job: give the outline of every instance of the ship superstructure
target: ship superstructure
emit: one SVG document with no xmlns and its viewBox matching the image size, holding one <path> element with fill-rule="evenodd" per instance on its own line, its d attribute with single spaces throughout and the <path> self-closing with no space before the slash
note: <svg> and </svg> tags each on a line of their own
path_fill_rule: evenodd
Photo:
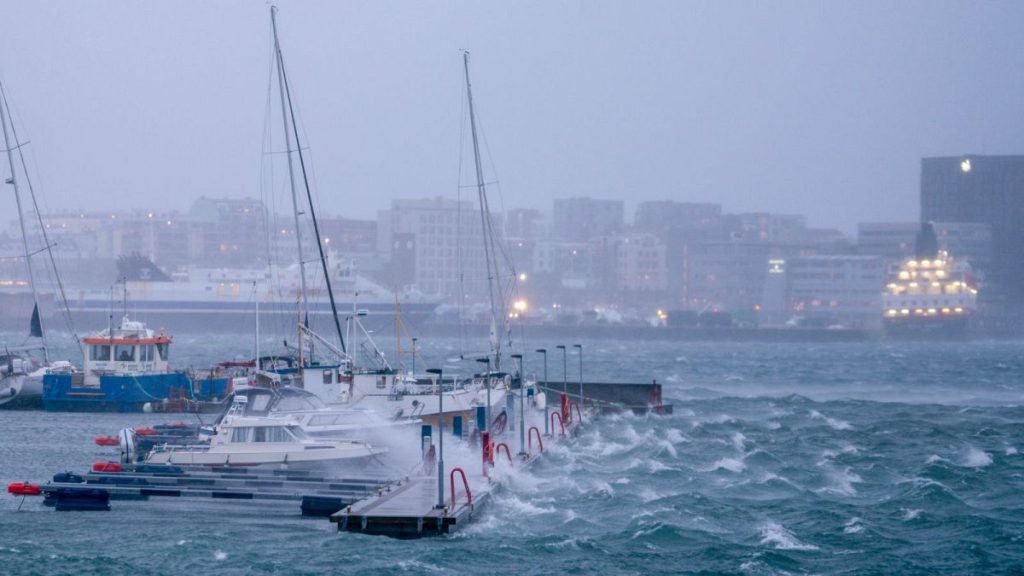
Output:
<svg viewBox="0 0 1024 576">
<path fill-rule="evenodd" d="M 883 305 L 883 322 L 888 334 L 927 334 L 964 335 L 976 310 L 978 290 L 972 269 L 967 260 L 952 257 L 944 250 L 939 250 L 932 225 L 926 222 L 918 236 L 915 255 L 892 267 L 882 299 Z"/>
</svg>

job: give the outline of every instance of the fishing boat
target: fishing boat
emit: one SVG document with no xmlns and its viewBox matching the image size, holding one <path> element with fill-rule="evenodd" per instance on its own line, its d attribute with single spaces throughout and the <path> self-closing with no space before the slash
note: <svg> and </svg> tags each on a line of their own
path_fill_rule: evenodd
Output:
<svg viewBox="0 0 1024 576">
<path fill-rule="evenodd" d="M 155 447 L 145 459 L 146 463 L 155 464 L 258 467 L 262 466 L 319 467 L 344 463 L 351 464 L 371 459 L 385 453 L 385 449 L 355 440 L 328 440 L 311 438 L 299 424 L 265 416 L 251 416 L 244 414 L 249 397 L 241 395 L 235 397 L 230 409 L 215 427 L 208 443 L 185 446 L 167 444 Z"/>
<path fill-rule="evenodd" d="M 142 412 L 147 404 L 159 403 L 178 398 L 184 398 L 199 402 L 216 402 L 227 396 L 229 379 L 214 373 L 193 373 L 172 369 L 168 361 L 172 339 L 170 335 L 147 328 L 143 322 L 129 319 L 126 314 L 118 326 L 113 326 L 84 338 L 85 351 L 82 370 L 51 371 L 43 377 L 43 406 L 48 411 Z"/>
</svg>

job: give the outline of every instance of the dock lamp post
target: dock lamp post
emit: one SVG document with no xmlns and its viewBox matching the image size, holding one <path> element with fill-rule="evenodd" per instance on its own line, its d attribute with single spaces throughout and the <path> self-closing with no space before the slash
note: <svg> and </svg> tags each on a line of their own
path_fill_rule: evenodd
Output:
<svg viewBox="0 0 1024 576">
<path fill-rule="evenodd" d="M 519 365 L 519 374 L 520 386 L 519 391 L 520 425 L 520 454 L 526 454 L 525 433 L 524 399 L 526 391 L 525 384 L 525 375 L 523 367 L 523 354 L 511 354 L 510 357 L 518 361 Z"/>
<path fill-rule="evenodd" d="M 418 338 L 413 336 L 412 341 L 412 373 L 415 378 L 416 369 L 415 366 L 416 360 L 417 346 Z"/>
<path fill-rule="evenodd" d="M 548 385 L 547 356 L 547 349 L 537 349 L 536 352 L 543 355 L 544 375 L 544 383 L 545 389 Z M 545 395 L 544 410 L 545 412 L 544 417 L 545 435 L 549 435 L 548 411 L 547 407 L 546 394 Z"/>
<path fill-rule="evenodd" d="M 490 357 L 488 356 L 483 358 L 477 358 L 476 361 L 480 363 L 486 364 L 487 368 L 484 379 L 484 381 L 486 388 L 486 400 L 487 404 L 485 408 L 485 431 L 490 430 L 491 418 L 491 378 Z"/>
<path fill-rule="evenodd" d="M 582 412 L 584 403 L 583 380 L 583 348 L 581 344 L 574 344 L 573 348 L 577 349 L 579 354 L 579 388 L 580 408 Z"/>
<path fill-rule="evenodd" d="M 563 393 L 567 393 L 567 353 L 565 345 L 557 345 L 556 348 L 562 350 L 563 354 Z"/>
<path fill-rule="evenodd" d="M 438 478 L 438 497 L 436 509 L 444 509 L 444 475 L 443 452 L 443 438 L 444 434 L 443 425 L 443 378 L 442 369 L 427 369 L 427 373 L 436 375 L 438 380 L 438 398 L 439 402 L 438 409 L 438 460 L 437 464 Z"/>
</svg>

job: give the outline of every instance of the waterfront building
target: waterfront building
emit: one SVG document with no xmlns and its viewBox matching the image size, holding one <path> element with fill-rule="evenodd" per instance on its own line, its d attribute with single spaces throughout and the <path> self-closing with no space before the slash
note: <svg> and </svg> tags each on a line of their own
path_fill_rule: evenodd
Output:
<svg viewBox="0 0 1024 576">
<path fill-rule="evenodd" d="M 1024 242 L 1024 155 L 991 156 L 979 155 L 923 158 L 921 166 L 921 221 L 973 223 L 987 224 L 991 231 L 991 262 L 985 272 L 986 292 L 1016 311 L 1024 310 Z"/>
</svg>

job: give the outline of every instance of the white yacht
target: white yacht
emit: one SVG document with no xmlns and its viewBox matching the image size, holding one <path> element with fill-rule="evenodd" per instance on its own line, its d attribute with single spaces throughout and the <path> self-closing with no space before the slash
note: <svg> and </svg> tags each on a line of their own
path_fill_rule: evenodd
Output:
<svg viewBox="0 0 1024 576">
<path fill-rule="evenodd" d="M 189 446 L 162 445 L 155 447 L 146 458 L 146 464 L 161 464 L 215 466 L 283 466 L 313 467 L 365 461 L 385 453 L 385 449 L 375 447 L 363 442 L 351 440 L 323 440 L 311 438 L 298 424 L 263 416 L 244 416 L 246 396 L 236 397 L 230 410 L 215 427 L 208 443 Z"/>
</svg>

